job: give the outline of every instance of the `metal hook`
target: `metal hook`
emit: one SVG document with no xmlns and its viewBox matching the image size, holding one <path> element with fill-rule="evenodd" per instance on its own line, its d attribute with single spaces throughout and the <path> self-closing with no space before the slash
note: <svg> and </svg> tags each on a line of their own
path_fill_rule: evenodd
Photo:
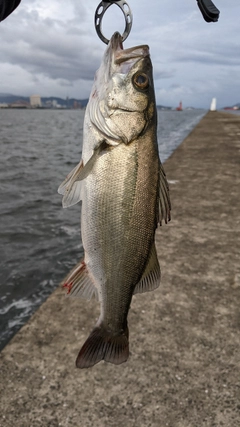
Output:
<svg viewBox="0 0 240 427">
<path fill-rule="evenodd" d="M 102 35 L 102 19 L 106 11 L 112 4 L 117 4 L 115 5 L 119 6 L 123 13 L 125 18 L 125 29 L 122 35 L 122 41 L 126 40 L 131 30 L 133 17 L 132 18 L 132 13 L 130 8 L 128 4 L 125 0 L 104 0 L 106 1 L 101 1 L 101 2 L 98 6 L 95 13 L 95 25 L 96 31 L 99 37 L 104 43 L 108 44 L 109 40 Z"/>
</svg>

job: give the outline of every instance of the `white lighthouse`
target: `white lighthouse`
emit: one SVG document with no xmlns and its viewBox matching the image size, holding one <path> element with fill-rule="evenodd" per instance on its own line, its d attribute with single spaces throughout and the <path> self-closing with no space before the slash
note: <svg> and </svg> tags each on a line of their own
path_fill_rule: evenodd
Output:
<svg viewBox="0 0 240 427">
<path fill-rule="evenodd" d="M 210 111 L 216 111 L 216 108 L 217 102 L 216 98 L 212 98 L 211 104 L 210 107 Z"/>
</svg>

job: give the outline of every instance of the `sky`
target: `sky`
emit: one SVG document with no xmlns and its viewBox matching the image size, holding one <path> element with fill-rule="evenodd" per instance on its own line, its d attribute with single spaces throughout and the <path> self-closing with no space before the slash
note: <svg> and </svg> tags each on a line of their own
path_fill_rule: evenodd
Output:
<svg viewBox="0 0 240 427">
<path fill-rule="evenodd" d="M 218 109 L 240 102 L 240 33 L 239 28 L 240 0 L 216 0 L 215 4 L 221 12 L 218 23 L 205 23 L 195 0 L 127 0 L 134 16 L 131 33 L 124 43 L 125 48 L 141 44 L 149 44 L 154 73 L 154 80 L 157 104 L 176 107 L 181 100 L 184 107 L 209 108 L 212 98 L 216 96 Z M 22 0 L 18 8 L 5 20 L 0 23 L 0 93 L 28 96 L 39 93 L 41 96 L 72 97 L 80 99 L 88 98 L 92 85 L 95 72 L 99 66 L 106 46 L 98 37 L 94 25 L 94 16 L 99 0 Z M 125 24 L 123 14 L 117 5 L 111 5 L 103 19 L 103 33 L 108 39 L 116 31 L 123 32 Z"/>
</svg>

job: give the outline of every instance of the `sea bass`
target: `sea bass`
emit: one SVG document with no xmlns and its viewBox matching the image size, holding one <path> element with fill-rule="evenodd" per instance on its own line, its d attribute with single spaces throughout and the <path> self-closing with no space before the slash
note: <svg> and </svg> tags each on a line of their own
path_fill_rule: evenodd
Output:
<svg viewBox="0 0 240 427">
<path fill-rule="evenodd" d="M 114 33 L 109 43 L 96 76 L 85 114 L 84 125 L 82 159 L 60 186 L 58 192 L 63 195 L 63 207 L 68 207 L 82 200 L 81 229 L 84 252 L 84 259 L 70 272 L 64 284 L 70 296 L 81 296 L 89 299 L 94 295 L 100 302 L 101 314 L 95 327 L 79 352 L 76 362 L 77 368 L 88 368 L 103 360 L 119 365 L 128 359 L 129 350 L 127 318 L 133 294 L 150 291 L 158 287 L 160 282 L 160 269 L 154 241 L 155 231 L 159 223 L 170 221 L 170 201 L 167 180 L 158 154 L 157 133 L 157 115 L 149 47 L 145 45 L 124 49 L 120 33 Z"/>
</svg>

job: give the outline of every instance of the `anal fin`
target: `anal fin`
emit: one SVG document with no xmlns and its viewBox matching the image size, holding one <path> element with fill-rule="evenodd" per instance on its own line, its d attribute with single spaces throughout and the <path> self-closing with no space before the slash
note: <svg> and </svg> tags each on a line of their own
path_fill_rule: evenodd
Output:
<svg viewBox="0 0 240 427">
<path fill-rule="evenodd" d="M 160 267 L 158 259 L 156 250 L 155 243 L 153 243 L 149 256 L 147 264 L 141 279 L 136 285 L 134 290 L 134 294 L 138 293 L 142 293 L 154 290 L 155 289 L 160 285 L 161 274 Z"/>
<path fill-rule="evenodd" d="M 62 287 L 67 289 L 67 295 L 81 297 L 90 300 L 94 295 L 97 300 L 98 298 L 98 292 L 96 287 L 93 281 L 88 272 L 87 267 L 84 261 L 77 264 L 67 276 L 64 281 Z"/>
</svg>

